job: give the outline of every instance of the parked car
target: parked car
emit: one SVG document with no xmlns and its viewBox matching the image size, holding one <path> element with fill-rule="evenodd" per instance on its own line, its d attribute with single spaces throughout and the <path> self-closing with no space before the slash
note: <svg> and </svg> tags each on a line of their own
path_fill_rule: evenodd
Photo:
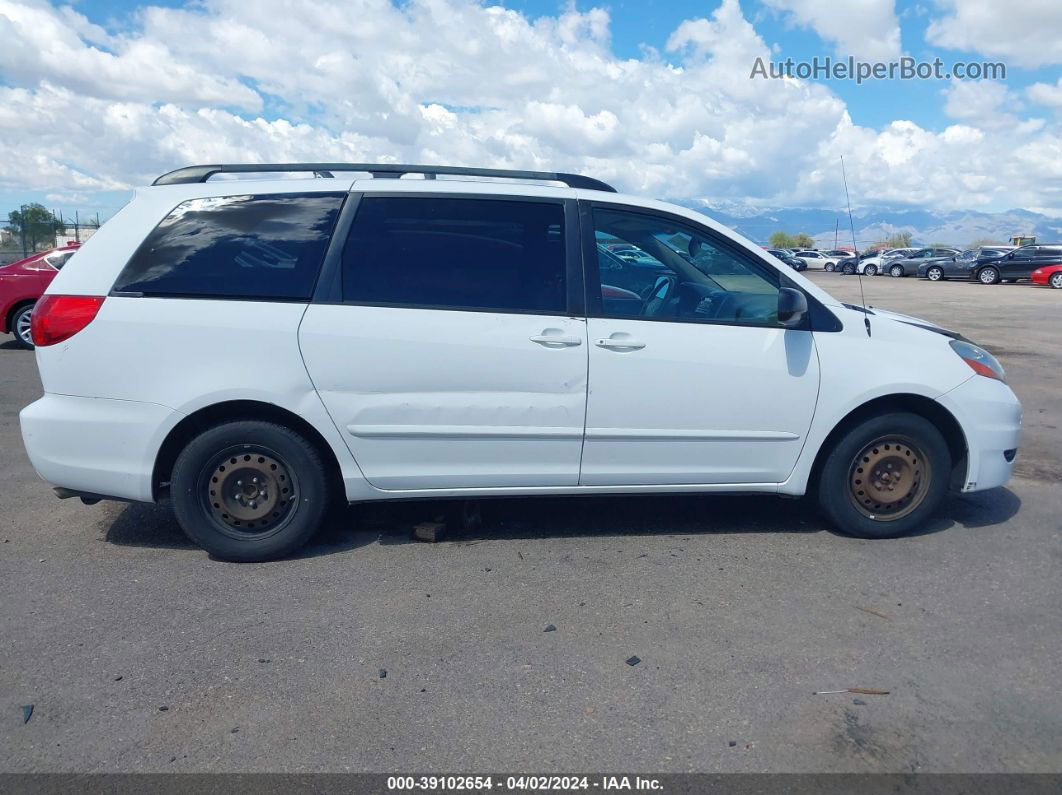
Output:
<svg viewBox="0 0 1062 795">
<path fill-rule="evenodd" d="M 80 244 L 73 244 L 38 253 L 0 268 L 0 332 L 12 334 L 20 347 L 31 349 L 33 345 L 30 330 L 30 320 L 33 307 L 57 273 L 78 248 Z"/>
<path fill-rule="evenodd" d="M 813 250 L 799 250 L 794 253 L 794 256 L 803 261 L 807 267 L 818 267 L 829 272 L 835 271 L 836 259 L 828 256 L 821 252 Z"/>
<path fill-rule="evenodd" d="M 246 561 L 283 557 L 308 541 L 334 504 L 403 499 L 684 492 L 814 495 L 829 521 L 845 533 L 868 538 L 892 537 L 923 529 L 952 487 L 965 493 L 1000 486 L 1010 478 L 1019 441 L 1020 405 L 992 354 L 954 333 L 915 318 L 846 305 L 731 230 L 692 209 L 618 194 L 608 185 L 581 175 L 397 165 L 332 164 L 327 179 L 209 180 L 217 172 L 320 172 L 321 164 L 192 166 L 161 176 L 93 236 L 50 284 L 31 317 L 43 395 L 19 415 L 30 462 L 61 496 L 170 503 L 187 536 L 219 558 Z M 648 273 L 639 263 L 593 255 L 622 240 L 658 261 L 645 293 L 620 284 Z M 382 179 L 404 174 L 464 175 L 472 179 Z"/>
<path fill-rule="evenodd" d="M 861 260 L 857 268 L 861 268 L 864 275 L 872 276 L 887 272 L 887 264 L 893 260 L 900 259 L 914 253 L 919 249 L 903 248 L 892 248 L 894 249 L 880 250 Z"/>
<path fill-rule="evenodd" d="M 1033 283 L 1058 289 L 1062 289 L 1062 264 L 1058 265 L 1052 265 L 1039 268 L 1033 271 L 1030 278 Z"/>
<path fill-rule="evenodd" d="M 834 259 L 836 264 L 843 260 L 857 257 L 859 252 L 848 249 L 835 249 L 824 252 L 826 256 Z"/>
<path fill-rule="evenodd" d="M 972 250 L 967 250 L 951 258 L 928 258 L 918 266 L 917 275 L 930 281 L 939 281 L 958 278 L 968 280 L 972 269 L 975 265 L 976 252 Z"/>
<path fill-rule="evenodd" d="M 1062 263 L 1062 244 L 1034 244 L 1020 247 L 999 257 L 987 257 L 979 258 L 971 272 L 972 278 L 985 285 L 1030 278 L 1033 271 Z"/>
<path fill-rule="evenodd" d="M 796 257 L 787 250 L 779 249 L 766 249 L 767 252 L 779 259 L 787 265 L 797 271 L 803 271 L 807 269 L 806 263 L 802 260 Z"/>
<path fill-rule="evenodd" d="M 962 254 L 959 249 L 941 247 L 935 248 L 931 247 L 921 249 L 908 256 L 886 262 L 885 267 L 887 273 L 894 277 L 902 277 L 918 273 L 920 266 L 938 262 L 950 261 Z"/>
<path fill-rule="evenodd" d="M 873 252 L 865 252 L 855 257 L 850 257 L 838 261 L 834 267 L 844 275 L 853 275 L 865 273 L 865 262 L 877 255 Z"/>
</svg>

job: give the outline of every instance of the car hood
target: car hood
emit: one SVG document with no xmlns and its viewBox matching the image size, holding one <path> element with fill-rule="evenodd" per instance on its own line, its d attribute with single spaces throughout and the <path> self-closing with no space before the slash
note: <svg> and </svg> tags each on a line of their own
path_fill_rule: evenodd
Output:
<svg viewBox="0 0 1062 795">
<path fill-rule="evenodd" d="M 882 318 L 912 326 L 931 332 L 939 334 L 955 339 L 965 339 L 962 335 L 924 319 L 886 310 L 875 308 L 871 309 L 875 318 Z"/>
</svg>

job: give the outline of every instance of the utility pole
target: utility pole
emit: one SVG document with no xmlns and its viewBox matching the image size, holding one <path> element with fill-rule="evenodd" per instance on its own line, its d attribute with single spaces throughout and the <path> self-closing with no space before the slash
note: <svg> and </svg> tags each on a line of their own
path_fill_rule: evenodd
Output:
<svg viewBox="0 0 1062 795">
<path fill-rule="evenodd" d="M 77 210 L 75 210 L 75 238 L 76 242 L 80 243 L 79 224 L 79 215 Z"/>
<path fill-rule="evenodd" d="M 23 258 L 28 256 L 26 245 L 26 205 L 20 205 L 20 222 L 21 242 Z"/>
</svg>

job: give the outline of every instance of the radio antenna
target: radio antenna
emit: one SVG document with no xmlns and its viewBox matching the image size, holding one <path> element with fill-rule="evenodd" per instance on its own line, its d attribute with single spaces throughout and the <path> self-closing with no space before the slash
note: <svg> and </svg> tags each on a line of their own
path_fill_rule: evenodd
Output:
<svg viewBox="0 0 1062 795">
<path fill-rule="evenodd" d="M 842 176 L 845 190 L 847 206 L 853 243 L 853 255 L 855 258 L 855 270 L 860 288 L 860 293 L 861 303 L 864 314 L 864 323 L 868 337 L 871 337 L 871 325 L 863 291 L 862 274 L 859 268 L 859 253 L 856 238 L 849 194 L 844 163 L 843 155 L 841 156 Z"/>
</svg>

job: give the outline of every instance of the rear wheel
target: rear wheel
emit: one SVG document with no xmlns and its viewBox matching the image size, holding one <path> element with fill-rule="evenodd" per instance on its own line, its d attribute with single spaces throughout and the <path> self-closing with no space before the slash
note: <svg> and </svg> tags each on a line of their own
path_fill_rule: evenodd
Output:
<svg viewBox="0 0 1062 795">
<path fill-rule="evenodd" d="M 893 265 L 889 270 L 890 276 L 898 278 L 905 276 L 905 272 L 903 267 L 899 265 Z"/>
<path fill-rule="evenodd" d="M 1062 289 L 1062 271 L 1058 271 L 1051 275 L 1049 279 L 1049 285 L 1053 288 L 1058 289 Z"/>
<path fill-rule="evenodd" d="M 304 545 L 319 528 L 331 504 L 331 490 L 325 467 L 316 449 L 305 438 L 285 426 L 260 421 L 233 421 L 210 428 L 192 440 L 178 456 L 171 478 L 171 494 L 177 520 L 189 538 L 216 557 L 232 561 L 261 561 L 283 557 Z"/>
<path fill-rule="evenodd" d="M 937 266 L 933 266 L 926 270 L 926 278 L 931 281 L 938 281 L 943 279 L 944 275 L 942 268 Z"/>
<path fill-rule="evenodd" d="M 877 266 L 873 264 L 868 264 L 863 271 L 864 275 L 873 277 L 877 274 L 878 270 Z"/>
<path fill-rule="evenodd" d="M 33 344 L 31 334 L 31 316 L 34 304 L 29 304 L 16 310 L 12 316 L 10 327 L 12 333 L 18 346 L 27 349 L 33 349 Z"/>
<path fill-rule="evenodd" d="M 988 266 L 990 267 L 983 268 L 978 274 L 978 280 L 983 284 L 995 284 L 1000 282 L 1000 272 L 994 267 Z"/>
<path fill-rule="evenodd" d="M 921 529 L 939 507 L 946 494 L 951 461 L 945 440 L 931 423 L 918 415 L 906 413 L 889 413 L 864 420 L 844 434 L 835 444 L 823 464 L 818 485 L 818 499 L 823 512 L 840 531 L 860 538 L 888 538 L 901 536 Z"/>
</svg>

